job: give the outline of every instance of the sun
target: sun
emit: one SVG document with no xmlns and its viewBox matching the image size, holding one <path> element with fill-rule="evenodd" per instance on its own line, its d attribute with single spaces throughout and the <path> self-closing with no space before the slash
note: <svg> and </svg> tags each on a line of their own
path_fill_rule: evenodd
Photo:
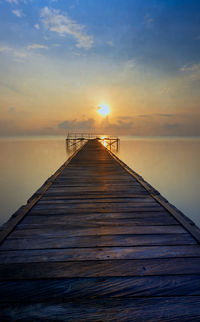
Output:
<svg viewBox="0 0 200 322">
<path fill-rule="evenodd" d="M 103 116 L 107 116 L 110 112 L 110 107 L 108 105 L 104 104 L 100 104 L 99 106 L 98 104 L 98 113 Z"/>
</svg>

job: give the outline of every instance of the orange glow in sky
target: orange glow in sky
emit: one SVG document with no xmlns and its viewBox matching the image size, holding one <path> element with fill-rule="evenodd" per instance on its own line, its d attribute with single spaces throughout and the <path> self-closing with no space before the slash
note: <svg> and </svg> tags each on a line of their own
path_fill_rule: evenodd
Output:
<svg viewBox="0 0 200 322">
<path fill-rule="evenodd" d="M 199 36 L 200 22 L 199 18 L 200 2 L 196 0 L 184 1 L 177 0 L 169 1 L 148 0 L 130 1 L 116 0 L 104 1 L 65 1 L 65 5 L 58 1 L 37 1 L 8 0 L 0 2 L 0 30 L 4 31 L 0 36 L 0 136 L 31 135 L 62 135 L 75 129 L 79 132 L 88 131 L 92 128 L 104 128 L 107 133 L 118 135 L 155 136 L 200 136 L 200 114 L 199 109 L 200 93 L 199 89 L 200 75 L 200 45 Z M 173 40 L 170 38 L 172 27 L 174 31 Z M 104 23 L 96 23 L 100 18 Z M 169 20 L 170 24 L 161 23 Z M 158 3 L 153 11 L 154 3 Z"/>
</svg>

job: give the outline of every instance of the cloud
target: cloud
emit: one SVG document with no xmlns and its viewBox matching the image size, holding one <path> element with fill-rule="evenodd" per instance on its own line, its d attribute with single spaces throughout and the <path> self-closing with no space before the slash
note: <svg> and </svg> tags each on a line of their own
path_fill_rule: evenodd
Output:
<svg viewBox="0 0 200 322">
<path fill-rule="evenodd" d="M 116 122 L 111 123 L 108 118 L 102 121 L 101 128 L 102 132 L 104 132 L 110 134 L 118 135 L 131 134 L 135 129 L 134 123 L 132 119 L 130 120 L 125 116 Z"/>
<path fill-rule="evenodd" d="M 67 120 L 62 122 L 58 124 L 58 128 L 63 129 L 74 131 L 80 131 L 84 130 L 88 131 L 95 127 L 95 123 L 94 119 L 90 118 L 89 119 L 80 121 L 75 120 L 69 121 Z"/>
<path fill-rule="evenodd" d="M 35 29 L 39 30 L 40 28 L 39 24 L 36 24 L 34 25 Z"/>
<path fill-rule="evenodd" d="M 21 62 L 26 58 L 31 57 L 33 56 L 33 52 L 31 52 L 31 50 L 44 49 L 48 49 L 48 47 L 44 45 L 38 44 L 31 44 L 25 48 L 18 48 L 4 47 L 0 47 L 0 53 L 8 53 L 13 57 L 15 61 L 20 62 Z M 35 56 L 35 53 L 34 54 Z"/>
<path fill-rule="evenodd" d="M 117 122 L 115 122 L 111 123 L 108 119 L 108 118 L 104 119 L 98 128 L 96 123 L 94 119 L 90 118 L 88 119 L 79 121 L 75 119 L 71 121 L 67 120 L 58 124 L 58 129 L 63 129 L 74 132 L 82 132 L 82 131 L 86 132 L 90 132 L 95 130 L 98 133 L 105 133 L 105 132 L 109 134 L 126 134 L 131 132 L 134 128 L 134 124 L 132 120 L 128 121 L 126 119 L 124 120 L 117 120 Z"/>
<path fill-rule="evenodd" d="M 162 113 L 155 113 L 153 114 L 146 114 L 136 115 L 139 117 L 145 118 L 149 118 L 155 116 L 167 118 L 170 118 L 181 117 L 184 115 L 178 114 Z"/>
<path fill-rule="evenodd" d="M 144 17 L 144 23 L 147 27 L 151 26 L 154 21 L 154 20 L 151 16 L 150 14 L 146 14 Z"/>
<path fill-rule="evenodd" d="M 0 53 L 3 52 L 7 52 L 11 50 L 11 48 L 7 47 L 0 47 Z"/>
<path fill-rule="evenodd" d="M 11 4 L 18 4 L 18 0 L 7 0 L 5 1 Z"/>
<path fill-rule="evenodd" d="M 16 114 L 16 108 L 14 107 L 9 107 L 8 110 L 9 114 L 13 115 Z"/>
<path fill-rule="evenodd" d="M 185 72 L 197 71 L 198 70 L 199 72 L 200 67 L 200 63 L 197 64 L 185 65 L 179 69 L 182 71 Z"/>
<path fill-rule="evenodd" d="M 27 47 L 28 50 L 35 49 L 48 49 L 48 46 L 43 45 L 39 44 L 32 44 Z"/>
<path fill-rule="evenodd" d="M 118 119 L 123 120 L 129 120 L 129 122 L 132 118 L 133 120 L 133 116 L 119 116 Z"/>
<path fill-rule="evenodd" d="M 192 81 L 199 80 L 200 78 L 200 63 L 196 63 L 198 64 L 193 64 L 185 65 L 180 68 L 180 70 L 187 78 L 187 79 Z"/>
<path fill-rule="evenodd" d="M 13 56 L 18 59 L 23 59 L 27 57 L 28 55 L 28 53 L 26 51 L 22 50 L 14 50 L 13 52 Z"/>
<path fill-rule="evenodd" d="M 181 124 L 177 123 L 165 123 L 164 126 L 165 129 L 169 130 L 173 130 L 179 128 Z"/>
<path fill-rule="evenodd" d="M 168 117 L 169 118 L 177 116 L 178 115 L 173 114 L 159 113 L 154 114 L 161 117 Z"/>
<path fill-rule="evenodd" d="M 17 60 L 20 59 L 20 60 L 26 58 L 28 55 L 27 51 L 26 51 L 22 49 L 16 49 L 8 47 L 0 47 L 0 53 L 10 53 L 13 57 L 17 59 Z"/>
<path fill-rule="evenodd" d="M 15 120 L 0 120 L 0 136 L 15 135 L 17 132 L 18 134 L 19 128 L 16 123 Z"/>
<path fill-rule="evenodd" d="M 48 48 L 49 47 L 41 44 L 31 44 L 24 48 L 16 48 L 4 47 L 0 47 L 0 53 L 9 52 L 9 53 L 15 60 L 16 61 L 20 61 L 20 62 L 24 60 L 24 59 L 30 57 L 34 57 L 32 56 L 36 54 L 34 53 L 33 55 L 33 50 L 31 53 L 31 50 L 43 49 L 47 50 Z"/>
<path fill-rule="evenodd" d="M 132 74 L 133 70 L 136 70 L 137 64 L 136 60 L 134 59 L 130 59 L 128 60 L 123 64 L 122 69 L 122 73 L 126 75 L 130 73 Z"/>
<path fill-rule="evenodd" d="M 12 10 L 12 13 L 19 18 L 21 18 L 23 15 L 22 10 L 16 9 L 17 10 Z"/>
<path fill-rule="evenodd" d="M 147 114 L 140 114 L 142 115 L 137 115 L 138 117 L 145 118 L 149 118 L 151 116 Z"/>
<path fill-rule="evenodd" d="M 81 56 L 81 53 L 77 52 L 73 52 L 72 51 L 73 55 L 77 56 Z"/>
<path fill-rule="evenodd" d="M 107 41 L 106 44 L 112 47 L 114 47 L 114 45 L 113 41 Z"/>
<path fill-rule="evenodd" d="M 76 46 L 79 48 L 83 48 L 88 49 L 92 47 L 94 40 L 93 42 L 93 37 L 89 35 L 85 32 L 85 26 L 79 24 L 75 21 L 71 19 L 66 15 L 63 15 L 60 11 L 55 9 L 51 9 L 47 7 L 44 7 L 41 11 L 40 15 L 43 23 L 46 29 L 57 33 L 61 36 L 71 35 L 76 41 L 77 42 Z"/>
</svg>

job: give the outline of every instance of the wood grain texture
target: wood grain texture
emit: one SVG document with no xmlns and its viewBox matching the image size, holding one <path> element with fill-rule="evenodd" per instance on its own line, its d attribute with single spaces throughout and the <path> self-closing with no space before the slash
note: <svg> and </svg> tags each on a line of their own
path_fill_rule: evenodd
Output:
<svg viewBox="0 0 200 322">
<path fill-rule="evenodd" d="M 199 285 L 200 281 L 200 275 L 183 275 L 181 276 L 173 275 L 167 276 L 154 276 L 132 277 L 128 277 L 76 278 L 47 279 L 16 281 L 0 282 L 0 293 L 4 295 L 0 299 L 1 303 L 7 303 L 11 302 L 16 303 L 23 303 L 30 302 L 30 298 L 34 302 L 46 301 L 55 299 L 62 300 L 67 300 L 79 298 L 113 298 L 151 296 L 195 296 L 200 295 Z"/>
<path fill-rule="evenodd" d="M 161 259 L 126 260 L 86 261 L 54 262 L 24 263 L 7 264 L 0 264 L 0 280 L 25 279 L 55 278 L 74 277 L 103 277 L 136 276 L 143 276 L 166 275 L 179 274 L 183 275 L 200 274 L 200 258 L 170 258 L 164 259 Z"/>
<path fill-rule="evenodd" d="M 5 251 L 0 251 L 0 264 L 7 263 L 21 263 L 50 262 L 56 262 L 61 261 L 65 262 L 70 261 L 79 261 L 102 260 L 107 260 L 130 259 L 168 258 L 191 257 L 200 257 L 200 247 L 197 245 L 191 245 L 187 246 L 167 246 L 125 247 L 119 247 L 87 248 L 65 249 L 31 250 L 14 250 L 9 252 L 9 254 Z"/>
<path fill-rule="evenodd" d="M 149 213 L 142 213 L 134 216 L 134 214 L 130 213 L 122 214 L 116 213 L 118 214 L 111 214 L 105 213 L 107 214 L 90 214 L 72 215 L 38 216 L 29 216 L 18 225 L 15 229 L 26 229 L 41 228 L 45 228 L 46 225 L 54 227 L 62 225 L 75 225 L 83 227 L 96 227 L 100 225 L 126 226 L 133 225 L 139 225 L 137 226 L 146 225 L 178 225 L 177 221 L 173 219 L 173 217 L 166 215 L 162 215 L 162 213 L 158 213 L 158 215 L 154 214 L 150 215 Z"/>
<path fill-rule="evenodd" d="M 187 233 L 185 234 L 153 234 L 128 235 L 130 234 L 122 235 L 99 235 L 66 237 L 59 238 L 55 237 L 49 237 L 41 236 L 41 238 L 35 238 L 31 236 L 27 236 L 26 238 L 10 238 L 5 240 L 0 249 L 2 250 L 33 249 L 41 249 L 58 248 L 56 249 L 69 248 L 94 247 L 115 246 L 139 246 L 146 245 L 144 246 L 155 245 L 193 245 L 197 244 L 193 237 Z"/>
<path fill-rule="evenodd" d="M 0 314 L 2 320 L 13 321 L 148 321 L 152 322 L 181 321 L 199 321 L 200 317 L 200 296 L 187 296 L 185 297 L 164 297 L 153 298 L 119 299 L 106 299 L 80 300 L 65 302 L 54 302 L 24 305 L 12 306 L 9 308 L 3 307 Z"/>
<path fill-rule="evenodd" d="M 29 236 L 40 238 L 43 237 L 52 237 L 56 238 L 57 237 L 62 238 L 60 237 L 81 236 L 100 235 L 127 234 L 160 234 L 164 233 L 173 234 L 184 234 L 185 230 L 179 225 L 162 226 L 155 225 L 151 226 L 141 226 L 129 225 L 125 227 L 121 226 L 100 225 L 97 227 L 89 227 L 85 228 L 78 225 L 69 225 L 66 227 L 62 227 L 62 225 L 58 229 L 45 226 L 45 228 L 31 229 L 21 229 L 13 231 L 11 235 L 7 238 L 25 238 Z"/>
</svg>

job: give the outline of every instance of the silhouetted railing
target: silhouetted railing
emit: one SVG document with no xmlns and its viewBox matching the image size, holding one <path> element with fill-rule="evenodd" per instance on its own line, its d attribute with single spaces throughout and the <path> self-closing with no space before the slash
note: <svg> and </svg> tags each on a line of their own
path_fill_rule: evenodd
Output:
<svg viewBox="0 0 200 322">
<path fill-rule="evenodd" d="M 95 139 L 99 141 L 107 148 L 116 152 L 120 151 L 119 150 L 120 139 L 117 136 L 105 135 L 90 133 L 68 133 L 66 139 L 66 143 L 67 151 L 70 152 L 75 150 L 82 145 L 86 141 Z"/>
</svg>

